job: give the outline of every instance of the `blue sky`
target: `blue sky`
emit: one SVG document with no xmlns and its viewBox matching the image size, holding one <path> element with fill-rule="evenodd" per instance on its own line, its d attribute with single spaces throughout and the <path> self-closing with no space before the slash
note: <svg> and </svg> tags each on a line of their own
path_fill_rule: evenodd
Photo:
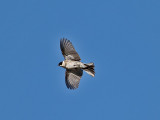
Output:
<svg viewBox="0 0 160 120">
<path fill-rule="evenodd" d="M 48 0 L 44 1 L 40 0 L 7 0 L 5 1 L 0 1 L 0 78 L 0 119 L 5 120 L 83 120 L 160 120 L 160 48 L 160 0 L 105 0 L 81 0 L 77 1 L 73 0 Z M 59 46 L 60 38 L 67 37 L 73 44 L 80 56 L 83 62 L 95 62 L 96 76 L 93 78 L 85 73 L 82 78 L 78 90 L 68 90 L 65 84 L 64 74 L 65 70 L 56 65 L 63 59 Z"/>
</svg>

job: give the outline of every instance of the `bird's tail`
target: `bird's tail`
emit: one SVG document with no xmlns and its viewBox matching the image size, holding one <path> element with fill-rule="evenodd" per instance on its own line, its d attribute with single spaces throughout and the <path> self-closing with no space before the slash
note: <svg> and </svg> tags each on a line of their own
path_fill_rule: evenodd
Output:
<svg viewBox="0 0 160 120">
<path fill-rule="evenodd" d="M 83 69 L 83 70 L 93 77 L 95 76 L 95 73 L 94 66 L 95 68 L 94 63 L 87 63 L 89 64 L 84 64 L 85 66 Z"/>
</svg>

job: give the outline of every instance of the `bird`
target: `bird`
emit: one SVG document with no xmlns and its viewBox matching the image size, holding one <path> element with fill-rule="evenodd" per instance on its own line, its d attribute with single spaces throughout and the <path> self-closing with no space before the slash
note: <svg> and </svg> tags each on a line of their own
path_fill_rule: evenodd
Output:
<svg viewBox="0 0 160 120">
<path fill-rule="evenodd" d="M 79 55 L 76 51 L 74 47 L 70 41 L 66 38 L 61 38 L 60 41 L 60 47 L 62 54 L 63 55 L 65 60 L 59 63 L 58 66 L 62 67 L 66 69 L 65 74 L 65 82 L 68 89 L 72 89 L 73 90 L 78 88 L 80 81 L 81 78 L 83 74 L 83 70 L 87 73 L 93 77 L 95 76 L 95 71 L 94 67 L 95 67 L 93 62 L 89 63 L 84 63 L 80 62 L 81 60 L 80 56 Z"/>
</svg>

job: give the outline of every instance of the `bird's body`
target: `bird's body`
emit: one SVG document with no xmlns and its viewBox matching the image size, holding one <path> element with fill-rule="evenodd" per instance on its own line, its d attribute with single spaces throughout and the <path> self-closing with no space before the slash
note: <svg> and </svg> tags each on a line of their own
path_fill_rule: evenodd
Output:
<svg viewBox="0 0 160 120">
<path fill-rule="evenodd" d="M 79 83 L 81 78 L 83 74 L 83 70 L 87 72 L 87 73 L 93 77 L 95 76 L 94 65 L 94 63 L 91 63 L 85 64 L 79 61 L 81 60 L 78 54 L 75 50 L 71 42 L 68 40 L 64 38 L 62 39 L 61 39 L 60 43 L 60 47 L 63 55 L 65 59 L 65 60 L 59 63 L 59 67 L 60 66 L 66 69 L 65 77 L 65 81 L 68 88 L 70 89 L 74 89 L 78 88 Z"/>
<path fill-rule="evenodd" d="M 62 63 L 62 67 L 67 68 L 65 69 L 70 69 L 81 68 L 81 69 L 85 68 L 85 66 L 82 62 L 70 60 L 64 60 Z"/>
</svg>

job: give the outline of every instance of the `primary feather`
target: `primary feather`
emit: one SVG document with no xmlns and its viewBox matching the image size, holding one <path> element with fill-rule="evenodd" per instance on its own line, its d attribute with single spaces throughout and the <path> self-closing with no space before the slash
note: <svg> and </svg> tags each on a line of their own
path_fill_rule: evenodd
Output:
<svg viewBox="0 0 160 120">
<path fill-rule="evenodd" d="M 80 69 L 67 69 L 65 75 L 65 80 L 67 88 L 72 89 L 74 89 L 78 88 L 80 80 L 83 74 L 83 71 Z"/>
<path fill-rule="evenodd" d="M 68 40 L 64 38 L 63 37 L 60 41 L 60 47 L 63 55 L 66 60 L 71 60 L 80 61 L 81 60 L 80 57 L 74 48 L 71 42 Z"/>
</svg>

